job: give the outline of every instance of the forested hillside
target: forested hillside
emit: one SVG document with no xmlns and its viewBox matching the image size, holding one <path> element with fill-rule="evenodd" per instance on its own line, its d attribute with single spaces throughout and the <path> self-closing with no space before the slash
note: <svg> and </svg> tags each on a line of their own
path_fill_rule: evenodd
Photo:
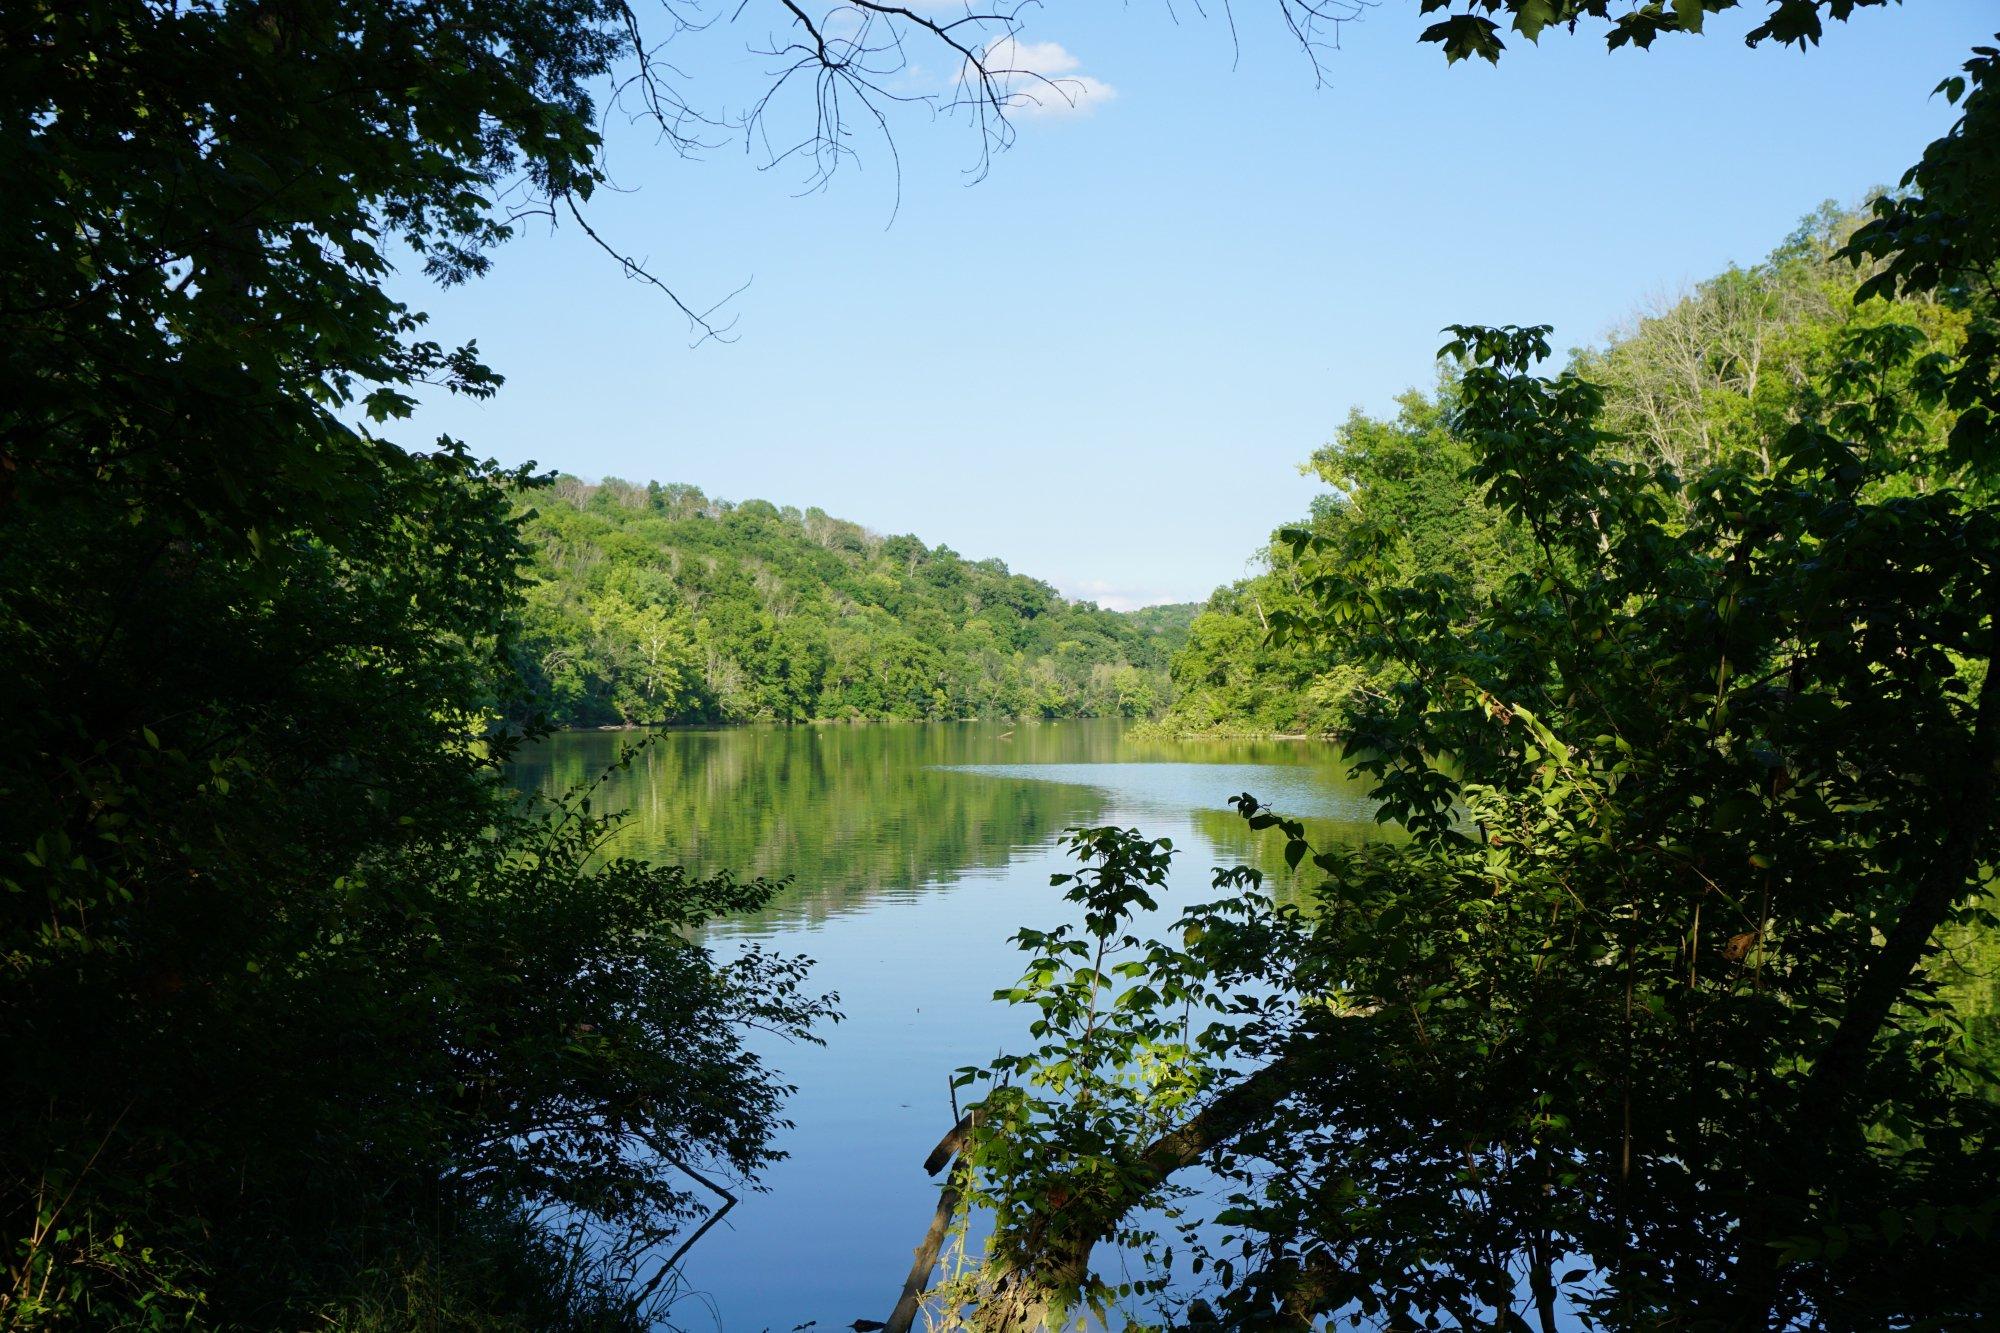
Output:
<svg viewBox="0 0 2000 1333">
<path fill-rule="evenodd" d="M 561 479 L 522 496 L 525 535 L 535 555 L 523 613 L 522 670 L 558 725 L 685 721 L 1117 716 L 1147 717 L 1168 703 L 1167 663 L 1184 639 L 1188 608 L 1157 608 L 1130 616 L 1065 599 L 1046 583 L 908 536 L 884 537 L 821 511 L 710 498 L 691 486 Z"/>
<path fill-rule="evenodd" d="M 1963 336 L 1965 315 L 1928 294 L 1854 301 L 1868 273 L 1836 254 L 1862 217 L 1825 203 L 1761 263 L 1728 271 L 1641 311 L 1604 345 L 1572 352 L 1571 367 L 1604 389 L 1604 426 L 1626 464 L 1659 464 L 1687 480 L 1722 462 L 1760 478 L 1774 475 L 1774 442 L 1817 403 L 1814 383 L 1848 354 L 1850 334 L 1904 324 L 1950 345 Z M 1467 579 L 1481 598 L 1535 561 L 1530 536 L 1485 502 L 1484 488 L 1466 477 L 1473 457 L 1450 423 L 1459 403 L 1458 367 L 1446 365 L 1434 390 L 1406 392 L 1389 418 L 1354 412 L 1308 466 L 1328 487 L 1298 530 L 1332 538 L 1369 533 L 1370 559 L 1401 581 L 1431 575 Z M 1164 720 L 1175 731 L 1334 734 L 1346 731 L 1356 709 L 1400 678 L 1394 667 L 1370 669 L 1274 643 L 1268 627 L 1313 600 L 1282 532 L 1264 552 L 1265 572 L 1218 589 L 1191 625 L 1187 642 L 1171 662 L 1175 699 Z M 1935 409 L 1927 426 L 1940 439 L 1948 417 Z"/>
</svg>

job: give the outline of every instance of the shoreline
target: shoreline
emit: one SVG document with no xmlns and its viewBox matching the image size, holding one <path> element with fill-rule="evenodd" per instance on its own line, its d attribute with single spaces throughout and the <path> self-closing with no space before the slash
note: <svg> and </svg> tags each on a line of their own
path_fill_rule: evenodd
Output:
<svg viewBox="0 0 2000 1333">
<path fill-rule="evenodd" d="M 547 734 L 582 734 L 788 728 L 961 725 L 985 723 L 1038 726 L 1077 722 L 1123 721 L 1129 723 L 1136 739 L 1187 741 L 1269 741 L 1341 743 L 1338 733 L 1290 732 L 1222 728 L 1179 730 L 1166 727 L 1157 719 L 1127 719 L 1109 713 L 1056 718 L 982 717 L 920 719 L 902 718 L 817 718 L 794 721 L 771 719 L 737 719 L 554 725 Z"/>
</svg>

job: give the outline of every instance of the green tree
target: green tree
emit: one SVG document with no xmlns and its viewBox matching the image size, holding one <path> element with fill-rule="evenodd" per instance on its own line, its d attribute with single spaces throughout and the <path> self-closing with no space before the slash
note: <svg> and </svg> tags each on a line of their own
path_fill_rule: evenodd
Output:
<svg viewBox="0 0 2000 1333">
<path fill-rule="evenodd" d="M 1692 477 L 1724 461 L 1772 475 L 1785 437 L 1860 330 L 1893 325 L 1913 327 L 1940 345 L 1957 346 L 1968 334 L 1964 303 L 1938 293 L 1917 291 L 1857 298 L 1875 265 L 1856 266 L 1840 249 L 1864 218 L 1825 204 L 1761 264 L 1729 271 L 1646 313 L 1604 346 L 1573 352 L 1570 363 L 1605 391 L 1604 423 L 1623 459 Z M 1523 538 L 1488 507 L 1468 472 L 1472 456 L 1450 428 L 1460 368 L 1449 366 L 1434 394 L 1405 394 L 1394 419 L 1376 420 L 1356 412 L 1307 466 L 1331 488 L 1315 502 L 1311 529 L 1328 537 L 1359 532 L 1403 578 L 1431 572 L 1468 580 L 1476 601 L 1526 565 L 1529 553 Z M 1176 697 L 1164 723 L 1173 731 L 1349 733 L 1363 707 L 1394 683 L 1396 667 L 1375 668 L 1271 641 L 1269 619 L 1298 609 L 1301 575 L 1285 542 L 1266 551 L 1266 572 L 1217 593 L 1172 666 Z M 1926 449 L 1940 445 L 1956 412 L 1913 391 L 1911 367 L 1901 367 L 1898 398 L 1925 419 Z M 1902 484 L 1928 484 L 1918 468 Z"/>
<path fill-rule="evenodd" d="M 1436 394 L 1405 393 L 1394 418 L 1382 421 L 1354 411 L 1329 444 L 1316 452 L 1306 467 L 1331 489 L 1315 501 L 1310 528 L 1332 540 L 1354 540 L 1359 533 L 1384 543 L 1380 556 L 1405 576 L 1450 574 L 1469 579 L 1476 591 L 1489 591 L 1523 563 L 1523 543 L 1482 502 L 1481 489 L 1466 476 L 1471 455 L 1448 426 L 1456 395 L 1456 381 L 1447 377 Z M 1176 698 L 1164 722 L 1172 730 L 1326 734 L 1347 732 L 1362 709 L 1398 679 L 1394 666 L 1365 666 L 1271 641 L 1271 619 L 1296 613 L 1304 604 L 1302 571 L 1288 545 L 1280 540 L 1265 552 L 1266 572 L 1217 593 L 1191 626 L 1188 643 L 1172 660 Z"/>
<path fill-rule="evenodd" d="M 627 650 L 616 657 L 622 668 L 617 674 L 622 694 L 614 701 L 624 715 L 651 718 L 671 717 L 685 711 L 696 701 L 692 630 L 685 614 L 672 612 L 657 602 L 637 606 L 617 602 L 599 612 Z"/>
<path fill-rule="evenodd" d="M 999 1330 L 1123 1295 L 1089 1266 L 1099 1241 L 1153 1242 L 1143 1209 L 1176 1203 L 1175 1173 L 1199 1162 L 1232 1183 L 1218 1241 L 1183 1233 L 1216 1281 L 1184 1326 L 1310 1328 L 1338 1315 L 1399 1327 L 1816 1328 L 1971 1327 L 2000 1305 L 2000 1126 L 1993 1065 L 1946 1002 L 1947 944 L 2000 927 L 1990 907 L 2000 792 L 2000 503 L 1996 498 L 2000 236 L 1993 221 L 2000 50 L 1982 47 L 1947 89 L 1965 115 L 1850 240 L 1865 303 L 1902 291 L 1953 305 L 1955 320 L 1843 319 L 1769 452 L 1722 447 L 1687 478 L 1612 427 L 1606 390 L 1575 368 L 1546 375 L 1547 329 L 1455 328 L 1445 353 L 1462 361 L 1450 423 L 1484 503 L 1529 552 L 1525 566 L 1484 591 L 1470 571 L 1407 570 L 1401 531 L 1370 524 L 1289 534 L 1305 597 L 1274 628 L 1316 656 L 1394 669 L 1394 683 L 1356 718 L 1358 764 L 1407 843 L 1314 849 L 1301 826 L 1241 797 L 1242 811 L 1322 880 L 1310 912 L 1239 895 L 1187 910 L 1164 941 L 1132 933 L 1163 847 L 1117 829 L 1083 834 L 1085 931 L 1022 934 L 1033 958 L 1013 999 L 1039 1008 L 1035 1048 L 962 1075 L 978 1088 L 945 1203 L 988 1213 L 994 1239 L 941 1298 L 947 1318 Z M 1077 1007 L 1121 1016 L 1101 1037 Z"/>
<path fill-rule="evenodd" d="M 1764 474 L 1774 471 L 1780 439 L 1797 418 L 1802 391 L 1841 356 L 1851 329 L 1888 323 L 1909 324 L 1944 342 L 1963 337 L 1967 318 L 1960 304 L 1930 291 L 1856 303 L 1856 297 L 1873 266 L 1857 267 L 1842 248 L 1866 218 L 1825 203 L 1763 262 L 1746 270 L 1733 268 L 1676 299 L 1642 314 L 1627 332 L 1604 349 L 1579 353 L 1575 363 L 1607 391 L 1607 419 L 1635 460 L 1662 463 L 1688 478 L 1723 460 L 1739 456 Z M 1942 432 L 1950 413 L 1932 408 L 1933 431 Z"/>
</svg>

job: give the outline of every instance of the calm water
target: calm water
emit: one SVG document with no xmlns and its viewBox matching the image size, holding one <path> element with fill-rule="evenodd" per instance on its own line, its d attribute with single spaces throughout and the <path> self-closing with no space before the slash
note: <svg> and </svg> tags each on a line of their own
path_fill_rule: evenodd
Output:
<svg viewBox="0 0 2000 1333">
<path fill-rule="evenodd" d="M 920 1163 L 950 1123 L 949 1071 L 1020 1046 L 1027 1016 L 990 998 L 1020 970 L 1009 936 L 1022 925 L 1048 926 L 1068 916 L 1047 877 L 1066 867 L 1053 841 L 1069 825 L 1115 822 L 1172 839 L 1180 854 L 1164 911 L 1208 895 L 1210 866 L 1256 864 L 1280 894 L 1289 888 L 1277 841 L 1248 831 L 1226 799 L 1244 790 L 1307 822 L 1317 843 L 1388 837 L 1331 746 L 1288 742 L 1135 741 L 1118 722 L 725 729 L 662 734 L 599 791 L 596 807 L 630 813 L 616 850 L 696 868 L 795 878 L 763 912 L 713 925 L 708 937 L 721 952 L 746 939 L 816 959 L 816 989 L 838 991 L 846 1021 L 825 1031 L 826 1046 L 766 1044 L 757 1048 L 795 1086 L 785 1160 L 690 1253 L 671 1325 L 696 1333 L 782 1333 L 810 1325 L 819 1333 L 888 1314 L 937 1196 Z M 1957 928 L 1946 942 L 1947 990 L 1984 1052 L 2000 1060 L 2000 936 Z M 636 739 L 630 732 L 558 735 L 521 758 L 515 780 L 528 791 L 559 791 L 596 778 Z"/>
<path fill-rule="evenodd" d="M 598 808 L 630 812 L 617 851 L 707 869 L 796 878 L 762 913 L 716 924 L 709 935 L 720 950 L 744 938 L 815 958 L 818 989 L 838 991 L 846 1020 L 827 1031 L 825 1047 L 778 1045 L 759 1048 L 796 1088 L 784 1161 L 687 1257 L 688 1291 L 671 1310 L 674 1324 L 694 1331 L 827 1330 L 887 1315 L 937 1196 L 920 1163 L 950 1123 L 949 1071 L 1019 1045 L 1026 1016 L 990 998 L 1020 970 L 1009 936 L 1022 925 L 1049 925 L 1065 915 L 1048 875 L 1064 867 L 1053 841 L 1069 825 L 1117 822 L 1172 839 L 1180 853 L 1165 910 L 1208 894 L 1211 866 L 1255 863 L 1279 881 L 1284 873 L 1276 841 L 1249 833 L 1226 799 L 1245 790 L 1314 826 L 1316 841 L 1387 837 L 1331 747 L 1306 743 L 1133 741 L 1116 722 L 741 729 L 662 734 L 599 794 Z M 558 735 L 522 757 L 516 779 L 526 790 L 558 790 L 598 776 L 634 738 L 621 732 Z"/>
</svg>

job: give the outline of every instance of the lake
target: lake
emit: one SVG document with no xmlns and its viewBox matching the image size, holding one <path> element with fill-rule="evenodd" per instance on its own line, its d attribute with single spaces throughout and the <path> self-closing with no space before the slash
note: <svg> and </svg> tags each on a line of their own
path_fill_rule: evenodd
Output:
<svg viewBox="0 0 2000 1333">
<path fill-rule="evenodd" d="M 1243 790 L 1308 823 L 1316 842 L 1388 837 L 1333 746 L 1308 742 L 1138 740 L 1118 721 L 718 729 L 659 733 L 628 769 L 607 779 L 595 808 L 629 812 L 614 850 L 697 870 L 794 877 L 794 882 L 760 913 L 713 924 L 708 937 L 720 952 L 743 940 L 815 958 L 815 989 L 838 991 L 845 1020 L 825 1031 L 825 1046 L 762 1043 L 756 1048 L 796 1087 L 783 1162 L 690 1252 L 671 1322 L 692 1331 L 833 1330 L 888 1314 L 937 1197 L 920 1163 L 952 1122 L 947 1082 L 952 1069 L 1022 1046 L 1027 1015 L 990 998 L 1017 979 L 1020 958 L 1008 938 L 1022 925 L 1049 926 L 1067 915 L 1048 876 L 1066 867 L 1054 841 L 1067 826 L 1114 823 L 1171 839 L 1179 852 L 1164 911 L 1208 896 L 1211 866 L 1255 864 L 1284 892 L 1282 850 L 1274 834 L 1251 834 L 1226 801 Z M 556 792 L 597 777 L 638 737 L 632 732 L 559 734 L 523 753 L 513 773 L 523 790 Z"/>
</svg>

